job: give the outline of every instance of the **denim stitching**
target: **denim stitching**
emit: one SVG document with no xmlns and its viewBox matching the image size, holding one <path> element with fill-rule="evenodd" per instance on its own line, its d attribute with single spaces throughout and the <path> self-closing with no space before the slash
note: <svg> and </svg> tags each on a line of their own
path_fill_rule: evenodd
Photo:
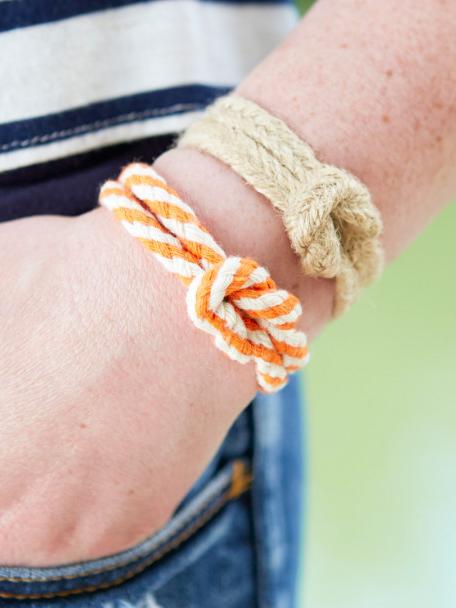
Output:
<svg viewBox="0 0 456 608">
<path fill-rule="evenodd" d="M 192 526 L 183 532 L 171 542 L 165 546 L 157 553 L 117 579 L 107 582 L 76 589 L 52 592 L 41 594 L 12 594 L 0 592 L 0 598 L 17 599 L 47 599 L 57 597 L 67 597 L 67 596 L 103 590 L 117 586 L 137 575 L 156 562 L 168 553 L 177 548 L 194 534 L 213 517 L 231 500 L 239 497 L 242 493 L 237 496 L 233 496 L 230 488 L 203 514 L 194 522 Z M 246 487 L 243 493 L 250 489 Z"/>
<path fill-rule="evenodd" d="M 42 143 L 47 143 L 72 135 L 80 135 L 93 130 L 98 130 L 122 123 L 126 123 L 141 119 L 162 116 L 175 112 L 202 109 L 212 100 L 207 100 L 207 102 L 197 103 L 183 103 L 175 104 L 166 108 L 155 109 L 153 108 L 139 112 L 131 112 L 127 113 L 103 120 L 99 120 L 73 128 L 57 131 L 47 134 L 21 140 L 14 140 L 6 144 L 0 145 L 0 152 L 5 152 Z"/>
<path fill-rule="evenodd" d="M 37 583 L 56 582 L 64 580 L 73 580 L 79 578 L 92 576 L 115 570 L 127 566 L 132 562 L 145 559 L 148 559 L 147 555 L 142 557 L 135 557 L 128 559 L 100 568 L 95 569 L 84 575 L 78 574 L 56 576 L 40 580 L 23 577 L 0 577 L 0 582 L 19 583 Z M 231 498 L 235 498 L 243 492 L 233 495 L 233 475 L 235 470 L 236 464 L 241 464 L 243 460 L 234 460 L 232 466 L 230 487 L 217 499 L 213 496 L 207 503 L 200 513 L 193 518 L 193 522 L 197 522 L 210 508 L 210 503 L 215 504 L 221 499 L 225 497 L 227 502 Z M 154 550 L 154 555 L 158 552 L 159 555 L 168 545 L 172 545 L 175 539 L 180 537 L 185 531 L 192 528 L 192 518 L 181 521 L 181 531 L 176 530 L 170 539 L 165 539 L 165 543 L 160 549 L 160 546 Z"/>
</svg>

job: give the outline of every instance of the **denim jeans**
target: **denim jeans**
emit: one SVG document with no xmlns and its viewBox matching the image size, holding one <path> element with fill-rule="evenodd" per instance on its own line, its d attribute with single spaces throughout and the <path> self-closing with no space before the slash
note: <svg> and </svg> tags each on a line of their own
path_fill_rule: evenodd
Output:
<svg viewBox="0 0 456 608">
<path fill-rule="evenodd" d="M 296 587 L 302 513 L 302 431 L 299 383 L 295 376 L 286 388 L 276 395 L 258 395 L 236 421 L 210 465 L 163 528 L 138 545 L 126 551 L 97 560 L 48 568 L 0 567 L 0 608 L 17 606 L 63 608 L 294 608 L 296 604 Z M 73 215 L 89 210 L 95 203 L 98 185 L 108 177 L 116 175 L 120 166 L 132 158 L 149 161 L 171 144 L 172 137 L 162 136 L 36 167 L 0 175 L 0 221 L 44 212 Z"/>
</svg>

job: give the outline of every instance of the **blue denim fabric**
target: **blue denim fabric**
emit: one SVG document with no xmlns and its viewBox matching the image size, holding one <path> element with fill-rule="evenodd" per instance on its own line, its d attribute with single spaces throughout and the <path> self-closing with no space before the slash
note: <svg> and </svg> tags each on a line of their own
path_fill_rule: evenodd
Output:
<svg viewBox="0 0 456 608">
<path fill-rule="evenodd" d="M 254 478 L 252 491 L 253 499 L 253 514 L 256 532 L 258 591 L 257 605 L 263 608 L 291 608 L 297 606 L 297 580 L 301 546 L 304 498 L 303 491 L 304 487 L 303 444 L 304 438 L 302 413 L 303 397 L 298 376 L 293 376 L 286 387 L 274 395 L 257 395 L 253 405 L 254 427 Z"/>
<path fill-rule="evenodd" d="M 283 391 L 273 396 L 259 395 L 237 420 L 210 465 L 185 498 L 170 521 L 159 531 L 132 549 L 98 560 L 52 568 L 0 567 L 0 608 L 17 606 L 61 608 L 296 608 L 296 581 L 300 539 L 302 472 L 301 448 L 302 444 L 301 401 L 296 376 Z M 0 220 L 26 215 L 25 200 L 34 200 L 33 213 L 52 212 L 70 215 L 88 210 L 94 203 L 98 186 L 106 177 L 115 175 L 122 164 L 130 158 L 142 158 L 149 162 L 172 142 L 172 138 L 162 137 L 85 156 L 0 176 Z M 64 191 L 78 192 L 76 188 L 67 189 L 68 183 L 80 182 L 79 193 L 65 198 L 59 195 Z M 251 487 L 243 486 L 248 471 L 254 475 Z"/>
</svg>

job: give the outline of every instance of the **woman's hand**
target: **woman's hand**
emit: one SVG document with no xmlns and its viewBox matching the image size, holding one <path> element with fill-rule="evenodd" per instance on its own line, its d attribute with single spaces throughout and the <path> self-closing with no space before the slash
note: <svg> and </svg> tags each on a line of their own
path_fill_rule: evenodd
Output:
<svg viewBox="0 0 456 608">
<path fill-rule="evenodd" d="M 184 288 L 143 250 L 105 210 L 99 208 L 78 218 L 38 217 L 0 224 L 1 269 L 0 326 L 0 565 L 48 565 L 92 558 L 127 548 L 153 532 L 164 523 L 213 455 L 234 418 L 247 402 L 254 386 L 254 371 L 243 368 L 249 379 L 244 390 L 230 392 L 229 384 L 241 367 L 227 360 L 186 318 Z"/>
<path fill-rule="evenodd" d="M 186 313 L 184 285 L 167 271 L 102 207 L 76 218 L 36 217 L 0 224 L 0 421 L 0 565 L 49 565 L 93 558 L 129 548 L 164 524 L 210 460 L 235 418 L 256 393 L 254 365 L 240 365 L 219 352 L 208 335 L 194 328 Z M 299 262 L 291 250 L 279 216 L 266 201 L 226 167 L 196 151 L 173 150 L 159 157 L 155 167 L 182 195 L 228 253 L 250 255 L 269 268 L 278 283 L 308 301 L 302 327 L 314 332 L 331 313 L 332 289 L 331 282 L 300 278 Z"/>
</svg>

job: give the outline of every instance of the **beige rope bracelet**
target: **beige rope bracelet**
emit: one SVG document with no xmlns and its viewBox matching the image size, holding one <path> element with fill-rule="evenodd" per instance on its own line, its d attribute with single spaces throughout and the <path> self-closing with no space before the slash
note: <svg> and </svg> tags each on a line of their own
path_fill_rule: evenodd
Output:
<svg viewBox="0 0 456 608">
<path fill-rule="evenodd" d="M 380 213 L 373 203 L 369 191 L 360 181 L 347 171 L 318 161 L 311 147 L 303 141 L 280 119 L 272 115 L 255 103 L 235 94 L 221 97 L 208 107 L 204 114 L 181 135 L 177 143 L 178 147 L 191 147 L 212 155 L 232 168 L 252 187 L 267 198 L 281 213 L 292 247 L 300 259 L 304 272 L 313 277 L 336 278 L 335 317 L 346 310 L 354 301 L 362 288 L 373 281 L 383 269 L 383 252 L 379 238 L 382 228 Z"/>
</svg>

